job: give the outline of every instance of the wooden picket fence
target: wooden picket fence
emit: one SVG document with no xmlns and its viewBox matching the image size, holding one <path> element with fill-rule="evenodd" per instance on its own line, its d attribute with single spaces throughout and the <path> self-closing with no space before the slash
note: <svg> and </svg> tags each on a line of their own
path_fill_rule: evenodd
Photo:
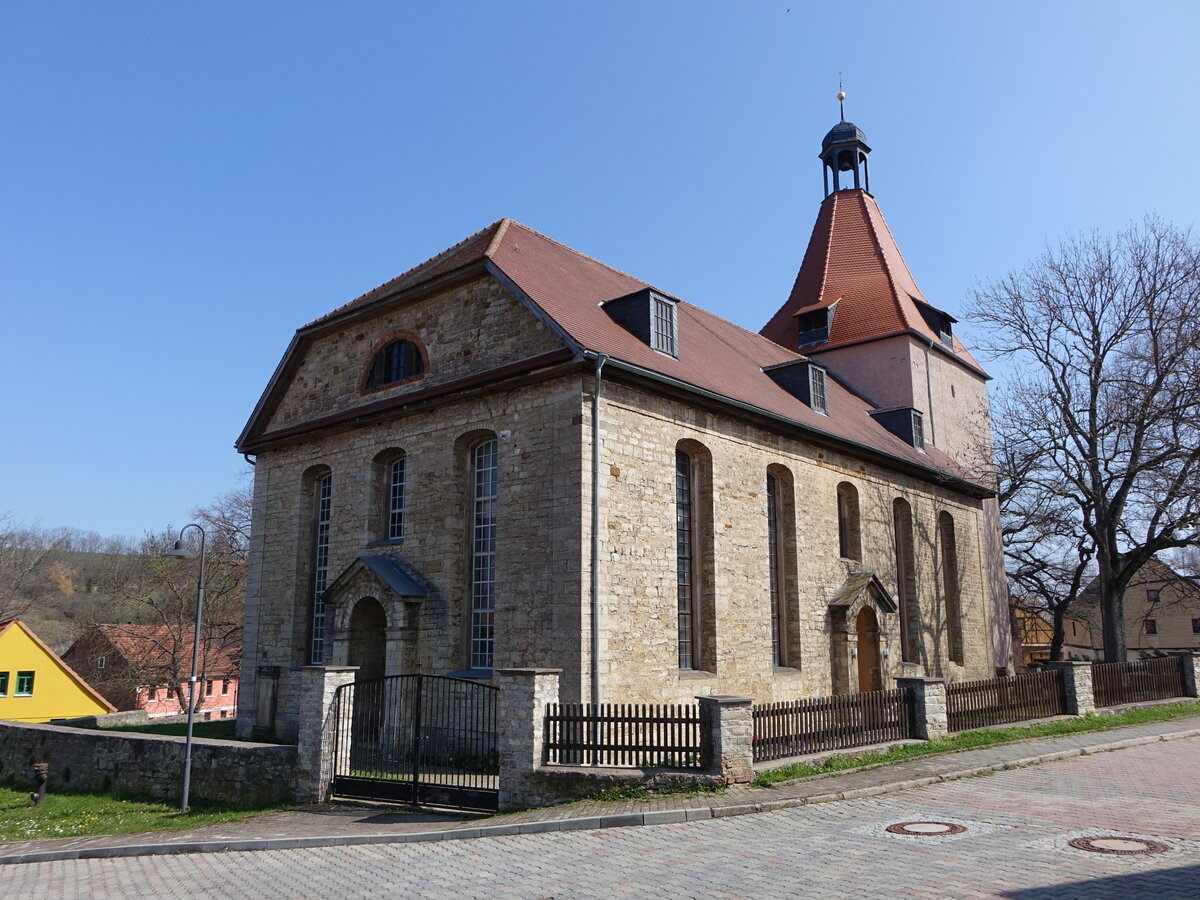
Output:
<svg viewBox="0 0 1200 900">
<path fill-rule="evenodd" d="M 545 715 L 544 762 L 554 764 L 629 767 L 702 768 L 701 715 L 698 704 L 606 704 L 550 704 Z"/>
<path fill-rule="evenodd" d="M 1098 663 L 1092 666 L 1093 687 L 1096 707 L 1108 707 L 1126 703 L 1143 702 L 1184 696 L 1183 669 L 1184 659 L 1178 655 L 1130 662 L 1108 663 Z"/>
<path fill-rule="evenodd" d="M 907 739 L 912 735 L 910 699 L 906 691 L 899 689 L 823 697 L 753 705 L 752 710 L 754 727 L 753 758 L 757 762 Z"/>
<path fill-rule="evenodd" d="M 1065 714 L 1065 702 L 1062 671 L 1053 669 L 1044 671 L 947 685 L 947 705 L 948 727 L 951 732 L 967 730 Z"/>
</svg>

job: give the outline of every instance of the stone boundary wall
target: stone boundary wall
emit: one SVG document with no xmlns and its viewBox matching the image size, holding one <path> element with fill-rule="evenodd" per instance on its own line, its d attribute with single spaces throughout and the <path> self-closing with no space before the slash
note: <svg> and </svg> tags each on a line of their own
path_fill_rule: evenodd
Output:
<svg viewBox="0 0 1200 900">
<path fill-rule="evenodd" d="M 120 790 L 172 802 L 180 799 L 185 745 L 185 737 L 113 732 L 56 725 L 0 722 L 0 780 L 31 784 L 31 769 L 35 762 L 49 762 L 48 793 Z M 297 750 L 295 746 L 193 738 L 190 798 L 246 805 L 295 802 Z"/>
</svg>

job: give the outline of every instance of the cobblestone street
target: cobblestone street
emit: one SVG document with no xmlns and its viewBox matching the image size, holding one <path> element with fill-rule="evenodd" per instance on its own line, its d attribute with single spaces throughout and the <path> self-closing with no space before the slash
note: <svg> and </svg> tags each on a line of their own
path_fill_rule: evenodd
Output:
<svg viewBox="0 0 1200 900">
<path fill-rule="evenodd" d="M 780 897 L 1059 898 L 1200 897 L 1200 737 L 1092 755 L 918 788 L 880 798 L 829 803 L 776 812 L 667 825 L 407 844 L 46 862 L 0 867 L 0 896 L 7 898 L 139 897 L 316 898 L 410 897 L 564 898 L 569 897 Z M 1071 839 L 1110 836 L 1151 839 L 1166 849 L 1151 855 L 1117 855 L 1074 848 Z M 918 836 L 888 833 L 889 824 L 938 821 L 965 827 L 961 833 Z"/>
</svg>

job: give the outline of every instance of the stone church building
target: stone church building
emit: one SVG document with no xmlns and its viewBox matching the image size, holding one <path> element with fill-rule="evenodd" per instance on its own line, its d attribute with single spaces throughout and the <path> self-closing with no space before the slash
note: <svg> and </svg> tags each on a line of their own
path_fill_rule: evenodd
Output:
<svg viewBox="0 0 1200 900">
<path fill-rule="evenodd" d="M 844 120 L 821 143 L 827 190 L 791 294 L 759 333 L 747 330 L 506 218 L 298 330 L 236 445 L 255 460 L 254 514 L 238 726 L 242 735 L 296 736 L 300 666 L 358 665 L 361 679 L 416 671 L 488 679 L 495 667 L 560 667 L 563 701 L 690 702 L 695 695 L 738 694 L 769 701 L 891 687 L 900 674 L 981 679 L 1009 666 L 1008 622 L 996 506 L 989 476 L 990 432 L 985 373 L 953 332 L 954 318 L 926 300 L 913 280 L 869 190 L 866 135 Z"/>
</svg>

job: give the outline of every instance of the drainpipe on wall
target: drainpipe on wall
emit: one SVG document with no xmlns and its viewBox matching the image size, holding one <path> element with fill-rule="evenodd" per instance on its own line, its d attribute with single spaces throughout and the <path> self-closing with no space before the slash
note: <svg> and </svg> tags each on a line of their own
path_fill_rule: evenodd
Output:
<svg viewBox="0 0 1200 900">
<path fill-rule="evenodd" d="M 595 368 L 592 404 L 592 473 L 591 496 L 592 515 L 591 532 L 591 703 L 600 704 L 600 667 L 599 658 L 600 636 L 600 580 L 599 575 L 600 553 L 600 456 L 601 434 L 600 409 L 602 390 L 602 369 L 608 357 L 602 354 L 594 354 Z"/>
<path fill-rule="evenodd" d="M 936 430 L 933 401 L 930 364 L 930 350 L 931 344 L 926 344 L 924 348 L 925 363 L 927 387 L 927 396 L 929 427 L 929 442 L 937 446 Z"/>
</svg>

